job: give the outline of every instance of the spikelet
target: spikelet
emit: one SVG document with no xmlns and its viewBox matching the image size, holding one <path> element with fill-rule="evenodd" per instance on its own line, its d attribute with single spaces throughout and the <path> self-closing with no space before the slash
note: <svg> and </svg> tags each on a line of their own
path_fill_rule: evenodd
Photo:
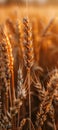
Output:
<svg viewBox="0 0 58 130">
<path fill-rule="evenodd" d="M 20 124 L 20 125 L 19 129 L 22 130 L 22 129 L 26 122 L 26 119 L 23 119 Z"/>
<path fill-rule="evenodd" d="M 8 126 L 9 127 L 11 123 L 8 119 L 7 115 L 5 115 L 5 111 L 2 111 L 5 109 L 2 107 L 6 107 L 4 106 L 5 102 L 2 97 L 1 95 L 0 109 L 1 107 L 0 112 L 1 112 L 0 117 L 0 125 L 3 130 L 4 127 L 4 129 Z M 2 91 L 1 94 L 2 96 Z"/>
<path fill-rule="evenodd" d="M 5 129 L 5 123 L 3 117 L 2 120 L 0 122 L 0 127 L 1 129 Z"/>
<path fill-rule="evenodd" d="M 52 104 L 49 111 L 49 115 L 52 121 L 53 124 L 55 121 L 54 115 L 55 117 L 55 111 L 53 106 Z"/>
<path fill-rule="evenodd" d="M 24 30 L 24 44 L 23 42 L 24 46 L 24 59 L 25 65 L 27 68 L 28 69 L 32 67 L 33 66 L 34 58 L 33 50 L 32 39 L 31 27 L 29 21 L 29 19 L 28 18 L 24 18 L 23 20 Z"/>
<path fill-rule="evenodd" d="M 37 119 L 36 124 L 42 126 L 44 123 L 46 119 L 47 113 L 49 113 L 50 107 L 51 107 L 54 96 L 55 91 L 58 86 L 58 74 L 56 70 L 56 72 L 54 75 L 53 74 L 51 78 L 50 76 L 50 80 L 48 84 L 47 83 L 48 87 L 48 90 L 45 95 L 45 98 L 40 107 L 40 111 L 41 112 L 37 113 Z M 38 122 L 37 123 L 37 121 L 38 121 Z"/>
<path fill-rule="evenodd" d="M 58 129 L 56 128 L 55 117 L 55 110 L 52 104 L 49 111 L 49 113 L 48 113 L 52 123 L 53 127 L 54 130 Z"/>
<path fill-rule="evenodd" d="M 49 77 L 50 75 L 50 80 L 48 84 L 47 85 L 47 89 L 51 87 L 49 86 L 52 86 L 54 83 L 54 87 L 55 85 L 56 87 L 55 82 L 57 83 L 58 79 L 58 69 L 54 69 L 50 74 Z"/>
<path fill-rule="evenodd" d="M 37 96 L 40 101 L 43 101 L 45 96 L 45 93 L 40 82 L 40 81 L 39 81 L 35 83 L 34 81 L 34 87 L 33 85 L 34 89 L 34 92 Z"/>
<path fill-rule="evenodd" d="M 27 88 L 26 83 L 24 86 L 23 82 L 24 83 L 23 75 L 21 67 L 20 66 L 18 72 L 18 76 L 17 89 L 17 97 L 22 100 L 23 99 L 25 99 L 27 95 Z"/>
<path fill-rule="evenodd" d="M 28 123 L 31 123 L 31 129 L 34 130 L 35 130 L 34 126 L 32 122 L 29 118 L 25 118 L 21 121 L 19 129 L 20 130 L 26 129 L 25 123 L 26 125 L 27 123 L 27 127 L 28 127 Z M 25 126 L 25 127 L 24 128 L 24 126 Z"/>
<path fill-rule="evenodd" d="M 57 106 L 58 102 L 58 87 L 55 91 L 54 97 L 54 101 L 53 101 Z"/>
</svg>

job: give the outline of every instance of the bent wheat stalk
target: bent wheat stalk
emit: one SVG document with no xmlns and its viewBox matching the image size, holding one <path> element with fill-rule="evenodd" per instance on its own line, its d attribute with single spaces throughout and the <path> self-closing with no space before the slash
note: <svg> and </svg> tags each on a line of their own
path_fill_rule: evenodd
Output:
<svg viewBox="0 0 58 130">
<path fill-rule="evenodd" d="M 56 88 L 58 87 L 58 73 L 56 72 L 55 74 L 51 76 L 49 82 L 47 85 L 48 87 L 47 88 L 49 89 L 46 91 L 46 93 L 45 93 L 45 98 L 44 101 L 41 103 L 41 106 L 40 106 L 40 112 L 39 113 L 37 113 L 37 121 L 36 121 L 36 125 L 38 125 L 39 126 L 40 125 L 40 126 L 43 126 L 43 125 L 46 119 L 47 119 L 47 113 L 49 113 L 50 110 L 50 108 L 52 104 L 52 102 L 53 100 Z M 55 126 L 55 125 L 54 125 Z M 55 127 L 54 128 L 55 128 Z"/>
</svg>

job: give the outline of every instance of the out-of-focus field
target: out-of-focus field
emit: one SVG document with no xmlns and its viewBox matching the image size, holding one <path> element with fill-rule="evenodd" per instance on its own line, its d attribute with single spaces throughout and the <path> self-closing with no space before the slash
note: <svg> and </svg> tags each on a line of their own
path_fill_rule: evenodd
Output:
<svg viewBox="0 0 58 130">
<path fill-rule="evenodd" d="M 32 19 L 32 15 L 35 16 L 36 19 L 36 15 L 38 17 L 39 16 L 43 18 L 41 19 L 46 18 L 47 18 L 47 20 L 52 17 L 57 17 L 58 15 L 58 6 L 39 6 L 35 7 L 37 6 L 33 7 L 33 6 L 28 7 L 28 9 L 25 8 L 27 7 L 21 6 L 23 7 L 16 5 L 11 5 L 13 6 L 9 5 L 11 6 L 0 6 L 0 23 L 4 22 L 6 19 L 7 18 L 11 18 L 11 19 L 16 21 L 16 16 L 18 16 L 20 18 L 25 17 L 27 14 L 27 10 L 29 10 L 28 13 L 28 14 Z"/>
</svg>

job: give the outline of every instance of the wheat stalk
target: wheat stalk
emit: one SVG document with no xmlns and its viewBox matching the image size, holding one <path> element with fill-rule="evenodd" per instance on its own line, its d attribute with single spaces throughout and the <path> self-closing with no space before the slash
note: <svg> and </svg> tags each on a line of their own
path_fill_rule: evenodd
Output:
<svg viewBox="0 0 58 130">
<path fill-rule="evenodd" d="M 36 124 L 42 126 L 44 122 L 46 119 L 47 112 L 48 114 L 54 97 L 55 90 L 58 86 L 57 87 L 58 81 L 58 73 L 54 73 L 56 74 L 52 75 L 52 77 L 50 77 L 50 80 L 48 84 L 48 90 L 45 95 L 45 98 L 40 107 L 40 113 L 37 114 L 37 118 L 38 122 L 36 122 Z"/>
<path fill-rule="evenodd" d="M 3 102 L 5 102 L 3 106 L 3 111 L 5 115 L 4 114 L 5 117 L 6 118 L 1 121 L 5 120 L 4 121 L 4 125 L 3 126 L 7 125 L 8 124 L 7 111 L 9 110 L 8 103 L 9 97 L 8 93 L 10 85 L 9 83 L 10 81 L 10 75 L 9 64 L 9 60 L 7 50 L 7 46 L 5 42 L 1 42 L 0 45 L 0 64 L 3 66 L 0 66 L 0 80 L 2 81 L 3 78 L 2 88 L 3 86 L 2 90 L 4 94 L 4 98 L 6 99 L 3 99 Z"/>
<path fill-rule="evenodd" d="M 28 89 L 26 83 L 25 82 L 27 81 L 24 82 L 23 74 L 22 69 L 20 66 L 18 72 L 18 76 L 17 89 L 17 97 L 21 99 L 21 100 L 26 99 L 26 97 L 28 93 Z"/>
<path fill-rule="evenodd" d="M 24 28 L 24 61 L 27 71 L 28 82 L 29 94 L 29 117 L 31 121 L 31 103 L 30 90 L 30 70 L 33 65 L 34 56 L 33 53 L 32 40 L 32 38 L 31 27 L 29 23 L 29 19 L 28 18 L 24 18 L 23 20 Z M 31 130 L 31 125 L 29 122 L 29 129 Z"/>
</svg>

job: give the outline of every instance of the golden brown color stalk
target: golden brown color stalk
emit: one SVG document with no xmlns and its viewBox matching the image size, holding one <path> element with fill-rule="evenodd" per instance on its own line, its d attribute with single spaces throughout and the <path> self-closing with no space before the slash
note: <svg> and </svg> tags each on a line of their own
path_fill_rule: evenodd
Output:
<svg viewBox="0 0 58 130">
<path fill-rule="evenodd" d="M 14 79 L 14 70 L 13 66 L 14 68 L 13 64 L 14 65 L 13 61 L 12 50 L 11 46 L 7 33 L 5 32 L 6 39 L 7 43 L 7 47 L 8 51 L 10 64 L 10 68 L 12 80 L 12 88 L 13 100 L 12 100 L 14 104 L 15 98 L 15 92 Z M 6 31 L 6 30 L 5 29 L 5 31 Z"/>
<path fill-rule="evenodd" d="M 34 56 L 33 53 L 32 41 L 32 37 L 31 28 L 29 21 L 27 18 L 25 18 L 23 19 L 24 29 L 24 60 L 27 71 L 28 82 L 29 94 L 29 117 L 31 121 L 31 103 L 30 90 L 30 70 L 33 65 Z M 31 124 L 29 121 L 29 129 L 31 130 Z"/>
<path fill-rule="evenodd" d="M 7 45 L 4 41 L 0 43 L 0 65 L 1 63 L 0 70 L 0 80 L 2 84 L 1 83 L 2 87 L 2 94 L 4 94 L 4 97 L 2 99 L 4 103 L 3 104 L 3 111 L 2 112 L 3 116 L 3 120 L 1 121 L 4 121 L 4 127 L 6 127 L 9 122 L 8 119 L 7 115 L 7 111 L 9 111 L 8 100 L 9 102 L 9 93 L 8 95 L 10 84 L 9 85 L 11 76 L 10 72 L 9 63 L 9 59 L 7 49 Z M 3 79 L 3 83 L 2 81 Z M 3 113 L 4 113 L 4 114 L 3 115 Z"/>
<path fill-rule="evenodd" d="M 42 126 L 45 121 L 47 117 L 46 118 L 47 114 L 48 112 L 49 114 L 50 107 L 51 107 L 54 96 L 55 91 L 58 86 L 58 74 L 56 70 L 56 72 L 54 75 L 53 74 L 51 78 L 50 76 L 50 80 L 48 84 L 48 89 L 46 93 L 45 94 L 45 98 L 40 107 L 40 113 L 37 114 L 37 119 L 36 124 Z"/>
</svg>

